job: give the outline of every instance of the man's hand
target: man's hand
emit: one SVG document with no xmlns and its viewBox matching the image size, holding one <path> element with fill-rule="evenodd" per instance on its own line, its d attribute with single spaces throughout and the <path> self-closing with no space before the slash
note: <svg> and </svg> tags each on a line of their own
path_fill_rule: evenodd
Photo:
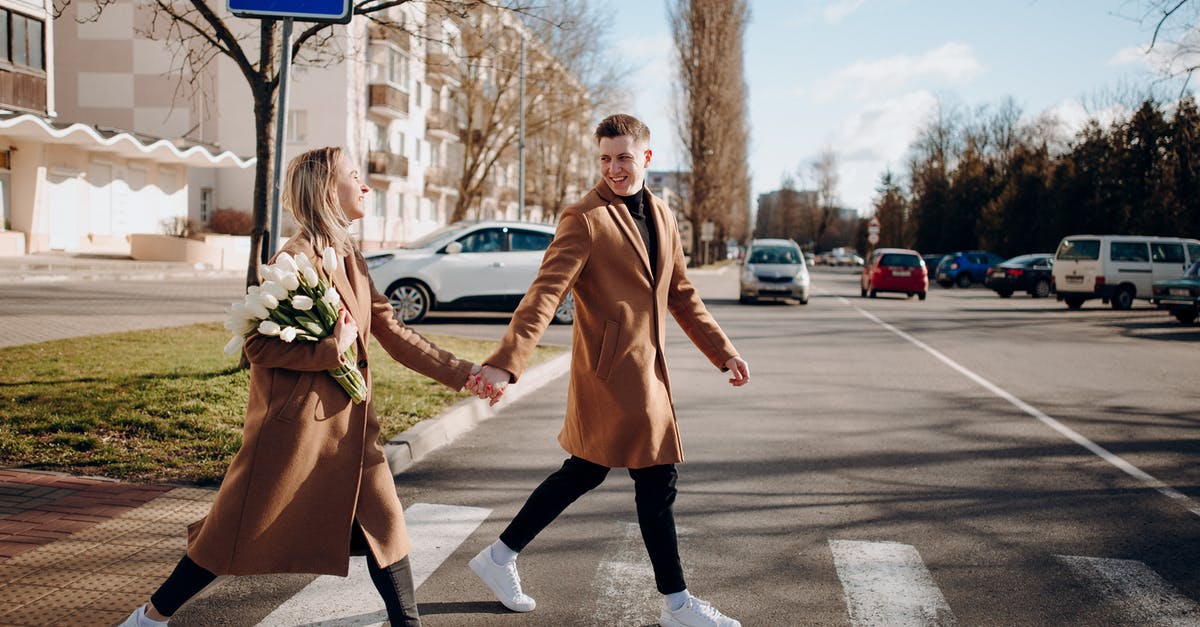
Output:
<svg viewBox="0 0 1200 627">
<path fill-rule="evenodd" d="M 505 370 L 488 365 L 474 367 L 465 388 L 475 394 L 479 399 L 490 399 L 489 405 L 494 405 L 498 403 L 508 383 L 511 379 L 511 374 Z"/>
<path fill-rule="evenodd" d="M 742 386 L 749 382 L 750 378 L 750 372 L 747 362 L 736 356 L 727 361 L 725 365 L 732 375 L 729 381 L 733 386 L 738 387 Z"/>
</svg>

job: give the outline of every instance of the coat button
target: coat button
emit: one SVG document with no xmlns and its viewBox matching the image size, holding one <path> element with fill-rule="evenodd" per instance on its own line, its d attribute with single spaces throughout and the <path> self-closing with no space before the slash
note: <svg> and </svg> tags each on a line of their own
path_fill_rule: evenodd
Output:
<svg viewBox="0 0 1200 627">
<path fill-rule="evenodd" d="M 359 359 L 357 366 L 360 370 L 362 369 L 366 369 L 369 362 L 365 359 L 361 359 L 360 361 Z"/>
</svg>

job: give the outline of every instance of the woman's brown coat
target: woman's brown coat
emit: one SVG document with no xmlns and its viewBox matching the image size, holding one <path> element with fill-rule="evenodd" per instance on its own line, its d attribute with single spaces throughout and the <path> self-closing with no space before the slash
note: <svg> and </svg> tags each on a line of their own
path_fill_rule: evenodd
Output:
<svg viewBox="0 0 1200 627">
<path fill-rule="evenodd" d="M 516 312 L 499 347 L 484 363 L 509 371 L 514 382 L 568 290 L 574 295 L 575 314 L 570 384 L 564 426 L 558 438 L 566 452 L 603 466 L 637 468 L 684 461 L 665 360 L 666 311 L 670 312 L 687 335 L 714 365 L 724 370 L 726 362 L 737 352 L 707 310 L 685 273 L 685 260 L 675 220 L 665 203 L 650 195 L 659 258 L 652 260 L 627 208 L 603 180 L 582 201 L 565 209 L 537 276 Z"/>
<path fill-rule="evenodd" d="M 347 575 L 352 523 L 356 518 L 378 563 L 388 566 L 409 554 L 409 542 L 392 475 L 377 439 L 380 429 L 373 407 L 367 339 L 374 334 L 391 358 L 456 390 L 464 385 L 472 365 L 440 349 L 397 321 L 388 300 L 375 290 L 358 249 L 341 261 L 331 280 L 358 327 L 357 356 L 369 390 L 365 403 L 353 404 L 346 393 L 325 371 L 338 366 L 340 358 L 332 336 L 317 342 L 286 342 L 254 333 L 246 340 L 245 351 L 251 364 L 249 394 L 241 448 L 232 461 L 208 516 L 189 527 L 188 555 L 201 566 L 217 574 L 237 575 L 288 572 Z M 320 261 L 308 240 L 296 237 L 282 248 L 294 256 L 303 251 L 319 268 Z"/>
</svg>

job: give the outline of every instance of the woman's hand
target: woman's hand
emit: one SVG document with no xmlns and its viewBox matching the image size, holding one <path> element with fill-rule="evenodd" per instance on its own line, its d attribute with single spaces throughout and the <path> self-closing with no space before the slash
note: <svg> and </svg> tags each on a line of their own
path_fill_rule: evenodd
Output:
<svg viewBox="0 0 1200 627">
<path fill-rule="evenodd" d="M 357 325 L 346 309 L 342 308 L 340 312 L 334 328 L 332 334 L 337 344 L 339 354 L 344 353 L 354 343 L 357 338 L 358 332 Z"/>
<path fill-rule="evenodd" d="M 472 369 L 465 388 L 481 399 L 490 400 L 489 405 L 494 405 L 499 402 L 510 379 L 511 375 L 505 370 L 488 365 L 476 366 Z"/>
</svg>

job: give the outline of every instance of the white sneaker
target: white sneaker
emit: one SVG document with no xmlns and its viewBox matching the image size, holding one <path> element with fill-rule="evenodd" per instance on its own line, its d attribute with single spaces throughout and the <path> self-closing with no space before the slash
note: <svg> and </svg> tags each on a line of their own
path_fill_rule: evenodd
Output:
<svg viewBox="0 0 1200 627">
<path fill-rule="evenodd" d="M 690 597 L 686 603 L 678 610 L 664 608 L 660 616 L 659 622 L 662 627 L 742 627 L 740 622 L 724 615 L 709 603 L 695 597 Z"/>
<path fill-rule="evenodd" d="M 146 616 L 146 605 L 144 604 L 133 611 L 129 617 L 123 622 L 116 627 L 141 627 L 167 625 L 167 621 L 156 621 Z"/>
<path fill-rule="evenodd" d="M 523 593 L 519 576 L 514 560 L 502 565 L 492 560 L 489 545 L 469 561 L 469 565 L 471 569 L 487 586 L 505 607 L 516 612 L 529 612 L 536 608 L 536 603 L 534 599 Z"/>
</svg>

